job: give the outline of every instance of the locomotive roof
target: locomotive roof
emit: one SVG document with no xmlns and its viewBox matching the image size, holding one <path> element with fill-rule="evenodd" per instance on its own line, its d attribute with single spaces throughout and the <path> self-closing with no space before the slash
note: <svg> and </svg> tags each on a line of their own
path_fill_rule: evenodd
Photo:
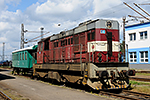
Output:
<svg viewBox="0 0 150 100">
<path fill-rule="evenodd" d="M 39 41 L 40 42 L 44 41 L 51 38 L 52 37 L 56 35 L 57 34 L 53 34 L 53 35 L 46 37 Z"/>
<path fill-rule="evenodd" d="M 34 45 L 29 47 L 21 49 L 19 49 L 11 52 L 13 53 L 22 51 L 29 50 L 35 50 L 36 49 L 38 45 Z"/>
<path fill-rule="evenodd" d="M 47 38 L 43 39 L 40 41 L 39 42 L 45 41 L 46 39 L 50 38 L 50 41 L 52 41 L 63 38 L 64 37 L 70 36 L 71 35 L 76 34 L 90 30 L 96 28 L 108 28 L 107 26 L 106 25 L 107 22 L 113 23 L 112 27 L 111 27 L 108 29 L 119 29 L 118 21 L 114 20 L 101 19 L 97 19 L 95 20 L 89 20 L 81 23 L 76 27 L 72 29 L 65 31 L 63 31 L 57 34 L 54 34 Z"/>
</svg>

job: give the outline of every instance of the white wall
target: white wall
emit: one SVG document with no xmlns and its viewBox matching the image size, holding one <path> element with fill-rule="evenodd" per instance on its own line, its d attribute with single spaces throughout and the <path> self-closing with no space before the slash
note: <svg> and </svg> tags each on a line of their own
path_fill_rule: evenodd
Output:
<svg viewBox="0 0 150 100">
<path fill-rule="evenodd" d="M 150 45 L 150 27 L 144 27 L 146 28 L 141 28 L 137 29 L 129 30 L 125 32 L 126 40 L 125 38 L 126 44 L 128 44 L 128 49 L 138 48 L 149 47 Z M 143 31 L 147 31 L 147 39 L 144 39 L 140 40 L 140 33 L 138 33 Z M 130 34 L 131 33 L 136 33 L 136 40 L 134 41 L 135 40 L 131 41 L 130 40 L 129 34 Z"/>
</svg>

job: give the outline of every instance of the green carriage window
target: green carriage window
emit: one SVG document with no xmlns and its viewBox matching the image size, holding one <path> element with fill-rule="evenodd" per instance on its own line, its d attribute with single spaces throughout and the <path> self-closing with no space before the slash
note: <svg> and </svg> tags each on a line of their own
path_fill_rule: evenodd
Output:
<svg viewBox="0 0 150 100">
<path fill-rule="evenodd" d="M 22 53 L 22 60 L 24 60 L 24 53 Z"/>
<path fill-rule="evenodd" d="M 25 60 L 27 60 L 27 52 L 25 52 Z"/>
<path fill-rule="evenodd" d="M 16 54 L 16 59 L 14 60 L 18 60 L 18 54 Z"/>
<path fill-rule="evenodd" d="M 20 61 L 21 59 L 21 52 L 20 54 Z"/>
</svg>

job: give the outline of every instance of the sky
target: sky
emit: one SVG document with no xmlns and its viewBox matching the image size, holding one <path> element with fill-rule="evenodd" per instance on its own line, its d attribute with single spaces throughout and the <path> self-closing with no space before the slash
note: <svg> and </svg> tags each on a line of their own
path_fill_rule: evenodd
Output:
<svg viewBox="0 0 150 100">
<path fill-rule="evenodd" d="M 139 16 L 141 15 L 139 15 L 122 3 L 125 2 L 127 3 L 143 14 L 147 17 L 149 16 L 147 16 L 136 7 L 132 4 L 135 3 L 139 4 L 146 3 L 150 3 L 149 0 L 0 0 L 0 59 L 1 61 L 1 57 L 3 48 L 3 42 L 5 42 L 5 60 L 7 59 L 11 59 L 11 55 L 12 51 L 13 51 L 20 48 L 21 34 L 21 24 L 24 24 L 24 29 L 30 31 L 25 33 L 25 41 L 27 41 L 36 37 L 40 35 L 40 28 L 42 27 L 44 28 L 44 32 L 48 32 L 50 33 L 44 36 L 45 37 L 49 36 L 53 34 L 57 34 L 61 31 L 68 30 L 78 26 L 79 23 L 89 20 L 102 19 L 111 19 L 118 20 L 120 24 L 120 37 L 122 40 L 122 17 L 126 15 L 126 20 L 130 20 L 134 18 L 129 18 L 128 15 Z M 148 12 L 150 12 L 150 5 L 139 5 Z M 125 24 L 128 24 L 139 23 L 140 20 L 144 20 L 145 19 L 140 19 L 137 21 L 131 21 Z M 25 45 L 25 47 L 30 46 L 36 44 L 36 42 L 32 42 Z M 57 25 L 60 24 L 60 26 Z M 35 31 L 37 32 L 32 32 Z"/>
</svg>

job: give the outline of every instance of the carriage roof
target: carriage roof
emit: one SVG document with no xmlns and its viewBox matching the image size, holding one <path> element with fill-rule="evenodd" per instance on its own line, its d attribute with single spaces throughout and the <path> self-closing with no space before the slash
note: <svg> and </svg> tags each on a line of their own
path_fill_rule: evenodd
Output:
<svg viewBox="0 0 150 100">
<path fill-rule="evenodd" d="M 29 47 L 21 49 L 19 49 L 11 52 L 14 53 L 27 50 L 35 50 L 37 47 L 37 45 L 34 45 Z"/>
</svg>

